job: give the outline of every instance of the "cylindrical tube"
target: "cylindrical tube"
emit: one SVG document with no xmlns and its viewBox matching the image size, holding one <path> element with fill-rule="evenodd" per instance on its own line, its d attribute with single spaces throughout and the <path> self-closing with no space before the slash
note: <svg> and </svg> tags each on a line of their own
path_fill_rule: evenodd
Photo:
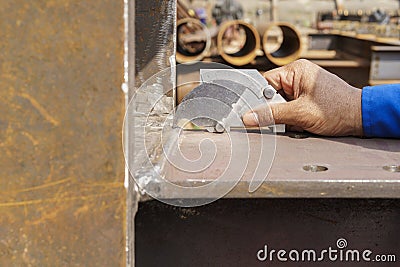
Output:
<svg viewBox="0 0 400 267">
<path fill-rule="evenodd" d="M 260 48 L 260 37 L 257 31 L 254 26 L 243 21 L 236 20 L 232 21 L 228 21 L 221 25 L 217 38 L 218 51 L 224 60 L 233 65 L 238 66 L 242 66 L 247 64 L 254 60 L 257 56 L 257 52 Z"/>
<path fill-rule="evenodd" d="M 262 44 L 263 49 L 265 54 L 269 61 L 279 66 L 285 65 L 289 63 L 294 61 L 300 57 L 301 51 L 301 42 L 300 35 L 296 29 L 291 24 L 279 22 L 280 23 L 273 23 L 269 25 L 263 35 Z M 279 48 L 272 52 L 268 50 L 269 40 L 268 40 L 271 36 L 273 27 L 278 27 L 282 33 L 282 39 L 279 45 Z"/>
<path fill-rule="evenodd" d="M 176 61 L 179 63 L 183 63 L 194 62 L 202 60 L 209 52 L 211 44 L 211 39 L 210 34 L 208 30 L 205 25 L 201 23 L 198 19 L 188 18 L 178 20 L 177 25 L 177 44 Z"/>
</svg>

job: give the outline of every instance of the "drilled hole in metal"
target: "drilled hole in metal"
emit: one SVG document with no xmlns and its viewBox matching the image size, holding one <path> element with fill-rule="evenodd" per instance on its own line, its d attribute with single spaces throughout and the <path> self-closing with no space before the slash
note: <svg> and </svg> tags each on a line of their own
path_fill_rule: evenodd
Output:
<svg viewBox="0 0 400 267">
<path fill-rule="evenodd" d="M 400 165 L 387 165 L 389 166 L 384 166 L 383 169 L 389 172 L 400 172 Z"/>
<path fill-rule="evenodd" d="M 328 169 L 327 167 L 319 165 L 305 165 L 304 167 L 303 165 L 303 170 L 311 172 L 320 172 L 327 171 Z"/>
</svg>

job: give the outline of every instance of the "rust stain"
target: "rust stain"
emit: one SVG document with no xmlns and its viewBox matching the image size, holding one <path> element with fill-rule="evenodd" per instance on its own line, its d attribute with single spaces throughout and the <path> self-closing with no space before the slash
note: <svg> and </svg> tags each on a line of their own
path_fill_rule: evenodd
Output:
<svg viewBox="0 0 400 267">
<path fill-rule="evenodd" d="M 46 188 L 58 185 L 65 183 L 69 181 L 71 181 L 72 178 L 67 178 L 61 180 L 47 183 L 37 186 L 27 188 L 13 191 L 2 192 L 5 193 L 10 193 L 12 194 L 26 192 L 43 189 Z"/>
<path fill-rule="evenodd" d="M 38 101 L 28 94 L 24 93 L 19 94 L 19 96 L 20 96 L 28 100 L 29 100 L 32 105 L 45 119 L 46 120 L 55 126 L 57 126 L 60 124 L 59 121 L 52 117 L 47 111 Z"/>
<path fill-rule="evenodd" d="M 31 141 L 34 146 L 37 146 L 39 143 L 31 134 L 25 131 L 22 131 L 21 134 L 26 137 Z"/>
<path fill-rule="evenodd" d="M 40 199 L 21 201 L 1 203 L 0 202 L 0 207 L 15 207 L 22 206 L 39 204 L 51 202 L 62 202 L 64 203 L 70 201 L 75 201 L 86 200 L 107 196 L 113 195 L 116 193 L 108 192 L 107 193 L 103 193 L 84 196 L 70 197 L 66 197 L 60 198 L 56 197 L 54 198 Z"/>
<path fill-rule="evenodd" d="M 87 205 L 83 205 L 83 206 L 77 209 L 74 213 L 74 217 L 77 217 L 83 213 L 85 213 L 89 210 L 89 206 Z"/>
<path fill-rule="evenodd" d="M 114 182 L 110 183 L 93 183 L 87 184 L 88 186 L 93 187 L 100 186 L 98 187 L 114 188 L 120 188 L 124 186 L 124 183 L 122 182 Z"/>
<path fill-rule="evenodd" d="M 32 225 L 37 225 L 45 222 L 49 220 L 53 220 L 57 218 L 57 216 L 62 209 L 63 208 L 57 208 L 59 209 L 50 210 L 47 212 L 43 212 L 40 218 L 39 219 L 28 222 L 27 224 Z"/>
</svg>

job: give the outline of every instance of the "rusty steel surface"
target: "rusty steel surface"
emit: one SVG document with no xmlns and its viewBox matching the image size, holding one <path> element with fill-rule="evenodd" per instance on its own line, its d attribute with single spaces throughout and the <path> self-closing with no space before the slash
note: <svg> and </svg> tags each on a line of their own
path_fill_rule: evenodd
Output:
<svg viewBox="0 0 400 267">
<path fill-rule="evenodd" d="M 275 149 L 270 134 L 250 133 L 231 131 L 231 137 L 244 142 L 249 138 L 249 155 L 247 167 L 238 185 L 229 193 L 226 197 L 351 197 L 364 198 L 377 197 L 396 198 L 400 197 L 400 172 L 392 172 L 385 170 L 384 166 L 400 165 L 400 140 L 380 139 L 364 139 L 347 137 L 341 138 L 325 138 L 313 136 L 303 139 L 292 138 L 287 135 L 276 135 L 276 151 L 272 166 L 267 178 L 256 192 L 248 193 L 249 183 L 255 172 L 259 160 L 261 143 L 264 139 L 264 149 Z M 199 172 L 187 172 L 169 163 L 165 165 L 165 177 L 170 181 L 177 184 L 192 186 L 198 186 L 209 183 L 221 176 L 226 168 L 235 168 L 235 166 L 229 165 L 231 152 L 230 140 L 228 134 L 215 134 L 197 131 L 186 131 L 179 138 L 179 147 L 177 147 L 188 160 L 196 160 L 201 157 L 212 158 L 213 149 L 199 149 L 199 144 L 206 138 L 214 142 L 216 149 L 216 156 L 208 167 Z M 159 186 L 161 190 L 160 197 L 168 198 L 171 192 L 163 191 L 162 181 Z M 169 159 L 172 163 L 177 150 L 173 150 Z M 246 155 L 247 151 L 240 151 L 243 160 L 247 160 Z M 308 170 L 323 170 L 317 173 Z M 255 180 L 265 179 L 262 175 Z M 197 197 L 213 197 L 201 195 Z"/>
<path fill-rule="evenodd" d="M 124 100 L 121 86 L 123 75 L 123 1 L 12 1 L 6 0 L 1 3 L 0 18 L 1 37 L 0 42 L 0 200 L 0 266 L 123 266 L 125 261 L 125 191 L 123 186 L 124 163 L 121 145 L 121 128 L 123 116 Z"/>
</svg>

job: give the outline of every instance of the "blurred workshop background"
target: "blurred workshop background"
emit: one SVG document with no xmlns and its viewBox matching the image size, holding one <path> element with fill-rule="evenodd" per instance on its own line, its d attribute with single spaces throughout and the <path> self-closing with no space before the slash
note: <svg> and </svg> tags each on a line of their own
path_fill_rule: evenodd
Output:
<svg viewBox="0 0 400 267">
<path fill-rule="evenodd" d="M 263 71 L 287 64 L 299 58 L 306 58 L 338 75 L 353 85 L 361 88 L 367 85 L 399 81 L 399 50 L 398 52 L 400 30 L 399 19 L 399 1 L 391 0 L 368 1 L 358 0 L 315 1 L 309 0 L 290 1 L 234 0 L 178 0 L 177 40 L 177 62 L 182 63 L 199 60 L 223 63 L 234 67 L 253 68 Z M 186 86 L 178 91 L 178 102 L 191 89 Z"/>
</svg>

